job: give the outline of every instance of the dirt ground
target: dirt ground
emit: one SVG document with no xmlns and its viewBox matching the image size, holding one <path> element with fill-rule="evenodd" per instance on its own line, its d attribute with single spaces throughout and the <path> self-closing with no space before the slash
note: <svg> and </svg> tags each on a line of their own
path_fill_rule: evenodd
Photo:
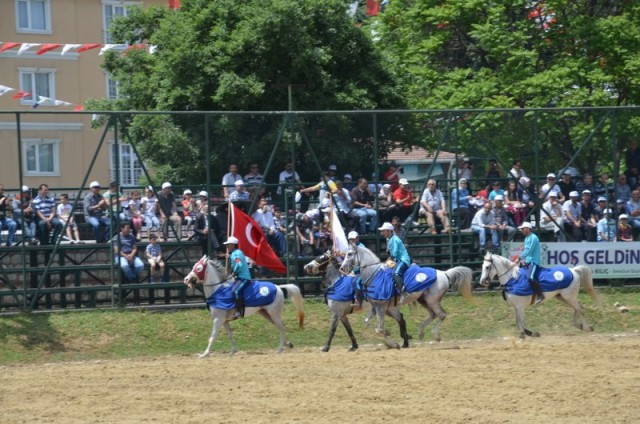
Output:
<svg viewBox="0 0 640 424">
<path fill-rule="evenodd" d="M 410 349 L 390 350 L 377 346 L 363 346 L 357 352 L 349 353 L 344 346 L 337 346 L 327 354 L 315 349 L 294 349 L 278 356 L 274 351 L 240 352 L 232 357 L 218 352 L 205 359 L 183 356 L 0 367 L 0 423 L 83 423 L 163 422 L 168 423 L 285 423 L 398 422 L 547 423 L 638 422 L 640 418 L 640 334 L 588 335 L 519 340 L 505 339 L 415 344 Z"/>
</svg>

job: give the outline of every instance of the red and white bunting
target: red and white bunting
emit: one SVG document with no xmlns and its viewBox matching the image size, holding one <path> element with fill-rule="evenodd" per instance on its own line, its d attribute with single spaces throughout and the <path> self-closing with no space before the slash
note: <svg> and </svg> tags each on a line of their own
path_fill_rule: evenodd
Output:
<svg viewBox="0 0 640 424">
<path fill-rule="evenodd" d="M 43 96 L 38 96 L 38 100 L 34 102 L 31 106 L 34 110 L 40 106 L 49 106 L 53 107 L 62 106 L 74 106 L 73 111 L 81 111 L 85 109 L 82 105 Z M 21 90 L 17 90 L 11 87 L 0 84 L 0 96 L 15 90 L 17 92 L 11 97 L 16 100 L 19 100 L 25 97 L 31 96 L 31 93 Z"/>
</svg>

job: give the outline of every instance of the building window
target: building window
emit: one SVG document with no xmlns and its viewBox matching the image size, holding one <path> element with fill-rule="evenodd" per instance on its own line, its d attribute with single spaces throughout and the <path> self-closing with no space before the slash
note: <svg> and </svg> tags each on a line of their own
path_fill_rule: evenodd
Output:
<svg viewBox="0 0 640 424">
<path fill-rule="evenodd" d="M 106 77 L 106 95 L 107 99 L 113 100 L 118 98 L 119 96 L 119 83 L 111 78 L 108 74 Z"/>
<path fill-rule="evenodd" d="M 51 23 L 50 0 L 16 0 L 16 12 L 17 32 L 26 32 L 51 33 Z"/>
<path fill-rule="evenodd" d="M 112 44 L 112 38 L 110 30 L 111 24 L 116 17 L 128 15 L 128 8 L 135 6 L 142 6 L 141 2 L 135 2 L 107 0 L 103 0 L 103 14 L 104 36 L 104 43 Z"/>
<path fill-rule="evenodd" d="M 31 176 L 60 176 L 59 152 L 61 140 L 41 139 L 30 139 L 23 140 L 24 164 L 26 175 Z"/>
<path fill-rule="evenodd" d="M 42 96 L 50 98 L 55 98 L 55 70 L 49 69 L 33 69 L 23 68 L 19 70 L 20 76 L 21 90 L 30 94 L 22 98 L 21 99 L 21 103 L 25 105 L 32 104 L 38 101 L 38 96 Z"/>
<path fill-rule="evenodd" d="M 139 184 L 139 180 L 143 173 L 141 163 L 135 154 L 131 145 L 127 144 L 117 144 L 111 143 L 110 167 L 111 171 L 110 173 L 112 181 L 116 181 L 118 176 L 121 186 L 134 186 Z M 116 164 L 119 159 L 119 175 L 117 175 Z M 115 157 L 119 150 L 119 158 Z"/>
</svg>

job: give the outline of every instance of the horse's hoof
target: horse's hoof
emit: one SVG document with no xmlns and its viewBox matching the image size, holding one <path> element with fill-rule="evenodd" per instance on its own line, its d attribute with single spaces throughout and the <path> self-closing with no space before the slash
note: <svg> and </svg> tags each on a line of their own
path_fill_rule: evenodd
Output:
<svg viewBox="0 0 640 424">
<path fill-rule="evenodd" d="M 531 335 L 531 337 L 539 337 L 541 336 L 539 332 L 535 331 L 533 331 Z"/>
<path fill-rule="evenodd" d="M 400 350 L 401 348 L 400 344 L 398 343 L 395 344 L 395 349 L 396 349 Z"/>
<path fill-rule="evenodd" d="M 587 327 L 586 331 L 592 332 L 594 331 L 594 327 L 590 325 L 588 326 Z"/>
<path fill-rule="evenodd" d="M 441 338 L 440 335 L 433 335 L 433 340 L 437 342 L 441 342 Z"/>
<path fill-rule="evenodd" d="M 203 354 L 199 354 L 198 357 L 200 359 L 201 359 L 205 358 L 209 356 L 209 353 L 201 353 Z"/>
<path fill-rule="evenodd" d="M 423 340 L 425 335 L 425 333 L 421 331 L 418 336 L 419 340 Z"/>
<path fill-rule="evenodd" d="M 402 346 L 402 348 L 409 348 L 409 342 L 407 341 L 405 341 Z"/>
<path fill-rule="evenodd" d="M 286 343 L 287 347 L 292 348 L 294 347 L 292 342 L 288 342 Z"/>
<path fill-rule="evenodd" d="M 328 346 L 324 346 L 321 351 L 324 352 L 328 352 L 330 349 L 330 347 Z"/>
<path fill-rule="evenodd" d="M 353 345 L 349 350 L 349 352 L 353 352 L 357 350 L 358 349 L 358 345 L 356 344 L 357 345 Z"/>
</svg>

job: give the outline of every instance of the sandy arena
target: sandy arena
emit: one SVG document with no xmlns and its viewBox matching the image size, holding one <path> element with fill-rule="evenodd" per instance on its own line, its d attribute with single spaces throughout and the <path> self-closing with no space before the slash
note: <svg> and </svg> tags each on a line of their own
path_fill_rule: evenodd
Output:
<svg viewBox="0 0 640 424">
<path fill-rule="evenodd" d="M 640 418 L 640 334 L 545 337 L 522 342 L 512 339 L 417 344 L 406 350 L 388 350 L 378 346 L 363 346 L 358 352 L 348 353 L 345 346 L 336 346 L 327 355 L 316 349 L 295 349 L 279 356 L 272 351 L 239 353 L 232 357 L 217 352 L 207 359 L 184 356 L 0 367 L 0 422 L 81 423 L 165 422 L 170 423 L 240 423 L 397 422 L 548 423 L 638 422 Z"/>
</svg>

